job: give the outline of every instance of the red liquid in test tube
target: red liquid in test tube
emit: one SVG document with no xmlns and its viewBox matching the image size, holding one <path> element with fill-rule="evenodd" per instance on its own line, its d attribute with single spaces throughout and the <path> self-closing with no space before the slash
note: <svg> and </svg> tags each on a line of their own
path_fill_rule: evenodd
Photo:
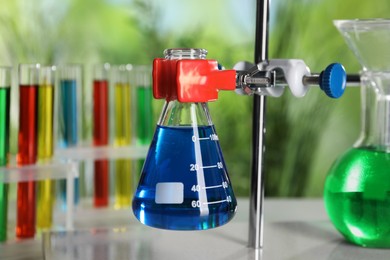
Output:
<svg viewBox="0 0 390 260">
<path fill-rule="evenodd" d="M 108 80 L 94 80 L 93 93 L 93 125 L 94 123 L 93 132 L 93 142 L 95 146 L 101 146 L 108 145 L 109 137 L 109 120 L 108 115 L 109 111 L 108 104 Z M 95 161 L 94 166 L 94 203 L 95 207 L 101 207 L 108 206 L 109 196 L 109 161 L 105 159 Z"/>
<path fill-rule="evenodd" d="M 18 165 L 22 165 L 35 164 L 37 157 L 37 138 L 36 129 L 37 115 L 36 111 L 37 101 L 37 85 L 20 85 L 20 108 L 18 142 L 18 148 L 17 161 Z M 24 182 L 18 183 L 17 200 L 17 212 L 16 235 L 19 238 L 29 238 L 34 237 L 35 233 L 35 182 L 33 181 Z"/>
</svg>

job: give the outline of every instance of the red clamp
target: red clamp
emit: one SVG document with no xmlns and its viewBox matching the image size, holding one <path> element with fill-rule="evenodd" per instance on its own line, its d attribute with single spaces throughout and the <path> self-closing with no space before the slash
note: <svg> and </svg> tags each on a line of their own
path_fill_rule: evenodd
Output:
<svg viewBox="0 0 390 260">
<path fill-rule="evenodd" d="M 177 99 L 180 102 L 206 102 L 218 100 L 218 90 L 235 90 L 236 86 L 236 74 L 235 70 L 218 70 L 218 63 L 214 60 L 191 59 L 175 60 L 170 60 L 158 58 L 153 61 L 153 94 L 156 99 L 165 99 L 169 101 Z"/>
</svg>

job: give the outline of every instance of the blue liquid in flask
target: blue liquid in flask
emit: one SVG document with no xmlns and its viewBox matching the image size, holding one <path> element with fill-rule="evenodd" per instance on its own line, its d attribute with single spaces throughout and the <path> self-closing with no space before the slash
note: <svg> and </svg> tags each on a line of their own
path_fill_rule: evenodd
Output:
<svg viewBox="0 0 390 260">
<path fill-rule="evenodd" d="M 189 126 L 172 127 L 157 126 L 142 172 L 138 187 L 133 200 L 133 211 L 137 219 L 143 224 L 158 228 L 176 230 L 202 230 L 217 227 L 226 223 L 232 219 L 235 213 L 237 204 L 226 169 L 219 144 L 218 137 L 215 133 L 213 125 L 193 127 Z"/>
</svg>

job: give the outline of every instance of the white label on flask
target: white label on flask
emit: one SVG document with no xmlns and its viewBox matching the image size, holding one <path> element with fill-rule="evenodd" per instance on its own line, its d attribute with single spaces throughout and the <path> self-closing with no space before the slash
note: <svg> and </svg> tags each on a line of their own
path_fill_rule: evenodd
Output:
<svg viewBox="0 0 390 260">
<path fill-rule="evenodd" d="M 156 188 L 155 203 L 158 204 L 182 204 L 184 200 L 184 187 L 183 183 L 179 182 L 165 182 L 163 183 L 158 183 L 156 184 Z"/>
</svg>

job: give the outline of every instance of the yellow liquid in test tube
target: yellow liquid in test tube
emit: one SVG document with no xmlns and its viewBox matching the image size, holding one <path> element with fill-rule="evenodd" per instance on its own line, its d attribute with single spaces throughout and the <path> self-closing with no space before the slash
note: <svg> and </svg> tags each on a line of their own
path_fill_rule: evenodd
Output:
<svg viewBox="0 0 390 260">
<path fill-rule="evenodd" d="M 50 160 L 53 154 L 53 114 L 54 92 L 54 87 L 50 84 L 43 85 L 40 85 L 38 89 L 38 106 L 37 110 L 38 114 L 38 138 L 37 142 L 38 144 L 37 148 L 38 162 L 43 162 Z M 51 229 L 52 224 L 54 201 L 54 182 L 51 180 L 38 181 L 37 200 L 37 227 L 40 229 Z"/>
<path fill-rule="evenodd" d="M 114 87 L 115 105 L 115 131 L 114 142 L 115 146 L 126 146 L 131 144 L 131 92 L 130 85 L 126 83 L 116 83 Z M 128 208 L 131 204 L 133 190 L 132 161 L 128 159 L 119 159 L 115 161 L 115 208 Z"/>
</svg>

